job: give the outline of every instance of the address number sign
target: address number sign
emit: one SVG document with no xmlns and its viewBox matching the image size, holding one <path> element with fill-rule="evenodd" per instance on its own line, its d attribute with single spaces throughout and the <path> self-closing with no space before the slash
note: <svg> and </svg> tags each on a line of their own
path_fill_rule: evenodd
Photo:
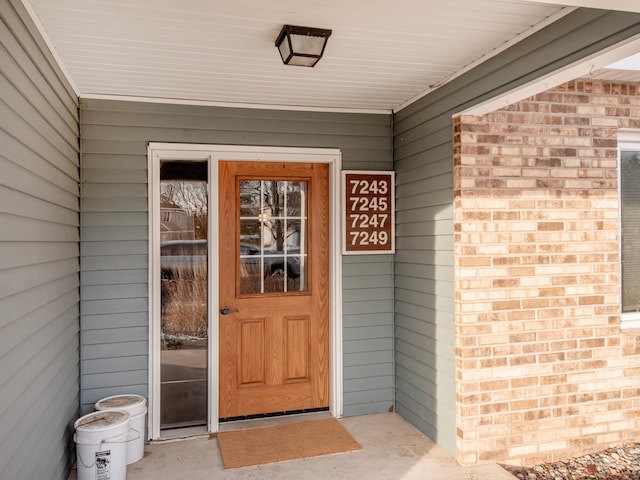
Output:
<svg viewBox="0 0 640 480">
<path fill-rule="evenodd" d="M 362 171 L 343 171 L 343 254 L 354 254 L 394 253 L 394 172 Z"/>
</svg>

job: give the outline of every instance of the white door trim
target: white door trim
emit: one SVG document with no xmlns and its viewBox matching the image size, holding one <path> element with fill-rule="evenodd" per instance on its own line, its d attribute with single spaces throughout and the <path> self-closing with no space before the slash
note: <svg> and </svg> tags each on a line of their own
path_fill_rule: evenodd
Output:
<svg viewBox="0 0 640 480">
<path fill-rule="evenodd" d="M 217 366 L 218 352 L 218 263 L 218 199 L 217 190 L 219 161 L 249 161 L 325 163 L 329 165 L 330 185 L 329 199 L 330 217 L 330 317 L 329 364 L 330 413 L 337 418 L 343 417 L 343 360 L 342 337 L 342 261 L 340 243 L 340 198 L 341 153 L 339 149 L 268 147 L 158 143 L 149 143 L 148 148 L 149 274 L 149 388 L 148 439 L 160 439 L 160 258 L 159 254 L 160 240 L 160 210 L 159 206 L 160 192 L 159 184 L 160 164 L 161 160 L 209 160 L 209 281 L 211 285 L 209 303 L 209 331 L 216 333 L 209 336 L 209 397 L 208 432 L 218 432 L 218 370 Z"/>
</svg>

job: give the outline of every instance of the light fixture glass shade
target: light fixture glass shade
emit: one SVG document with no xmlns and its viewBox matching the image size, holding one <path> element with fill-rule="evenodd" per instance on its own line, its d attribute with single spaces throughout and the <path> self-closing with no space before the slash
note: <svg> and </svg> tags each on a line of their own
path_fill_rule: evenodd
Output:
<svg viewBox="0 0 640 480">
<path fill-rule="evenodd" d="M 280 52 L 283 62 L 288 65 L 292 65 L 313 67 L 323 55 L 327 40 L 331 34 L 331 30 L 317 29 L 308 27 L 304 27 L 285 25 L 279 35 L 276 41 L 276 45 Z"/>
</svg>

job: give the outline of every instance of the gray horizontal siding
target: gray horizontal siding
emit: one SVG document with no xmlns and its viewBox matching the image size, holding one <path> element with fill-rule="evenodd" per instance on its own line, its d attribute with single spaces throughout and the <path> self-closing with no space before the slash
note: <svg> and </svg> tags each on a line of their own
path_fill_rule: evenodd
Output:
<svg viewBox="0 0 640 480">
<path fill-rule="evenodd" d="M 344 169 L 390 170 L 392 166 L 391 154 L 391 117 L 383 115 L 373 115 L 238 109 L 92 100 L 83 100 L 81 105 L 82 165 L 82 410 L 89 411 L 96 400 L 108 395 L 130 392 L 147 395 L 148 338 L 147 231 L 147 146 L 149 142 L 166 142 L 333 148 L 341 148 Z M 343 266 L 344 284 L 345 413 L 349 415 L 386 411 L 393 403 L 393 289 L 391 257 L 361 256 L 346 258 Z M 374 360 L 363 364 L 367 356 Z"/>
<path fill-rule="evenodd" d="M 344 389 L 344 412 L 346 416 L 387 411 L 394 406 L 393 329 L 393 255 L 356 256 L 344 256 L 343 265 L 343 301 Z"/>
<path fill-rule="evenodd" d="M 73 423 L 79 414 L 79 191 L 78 102 L 34 26 L 20 1 L 0 0 L 0 172 L 0 313 L 0 438 L 0 479 L 67 479 L 74 458 L 72 437 Z"/>
<path fill-rule="evenodd" d="M 395 393 L 398 412 L 452 453 L 455 453 L 455 399 L 453 236 L 453 139 L 452 116 L 457 112 L 540 77 L 634 35 L 640 33 L 640 16 L 626 13 L 579 9 L 450 82 L 397 113 L 394 118 L 394 164 L 397 186 L 397 253 L 395 257 L 396 389 Z"/>
</svg>

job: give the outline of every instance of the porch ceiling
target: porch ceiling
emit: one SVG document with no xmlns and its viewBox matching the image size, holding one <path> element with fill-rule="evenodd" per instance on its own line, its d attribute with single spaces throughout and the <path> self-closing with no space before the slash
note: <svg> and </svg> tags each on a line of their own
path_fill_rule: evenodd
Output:
<svg viewBox="0 0 640 480">
<path fill-rule="evenodd" d="M 569 12 L 576 6 L 640 11 L 637 0 L 567 0 L 562 4 L 552 0 L 398 0 L 180 0 L 21 0 L 37 21 L 79 95 L 83 97 L 116 96 L 167 101 L 314 109 L 344 109 L 354 111 L 392 111 L 437 87 L 467 68 Z M 274 43 L 283 23 L 333 29 L 323 58 L 315 68 L 283 66 Z"/>
</svg>

